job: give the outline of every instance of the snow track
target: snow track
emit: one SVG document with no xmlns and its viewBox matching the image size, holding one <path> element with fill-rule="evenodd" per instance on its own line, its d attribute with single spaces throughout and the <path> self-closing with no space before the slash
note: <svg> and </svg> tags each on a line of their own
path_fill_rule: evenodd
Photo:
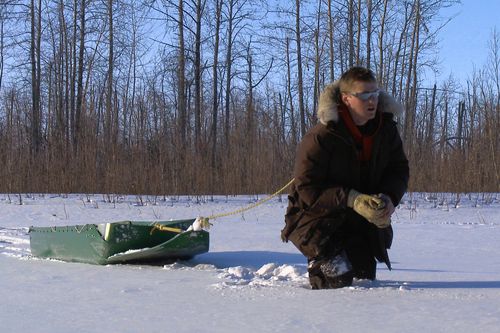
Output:
<svg viewBox="0 0 500 333">
<path fill-rule="evenodd" d="M 26 259 L 30 257 L 29 241 L 28 228 L 8 228 L 0 227 L 0 254 L 23 259 Z"/>
</svg>

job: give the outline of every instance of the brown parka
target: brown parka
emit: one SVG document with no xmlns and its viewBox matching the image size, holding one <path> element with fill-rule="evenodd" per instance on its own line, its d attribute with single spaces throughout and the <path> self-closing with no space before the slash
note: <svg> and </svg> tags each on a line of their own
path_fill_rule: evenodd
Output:
<svg viewBox="0 0 500 333">
<path fill-rule="evenodd" d="M 401 106 L 390 95 L 380 92 L 376 118 L 366 124 L 366 130 L 373 134 L 371 157 L 368 162 L 361 162 L 358 157 L 359 151 L 352 136 L 339 115 L 343 108 L 337 82 L 326 87 L 321 95 L 318 110 L 319 123 L 308 131 L 302 140 L 297 150 L 294 173 L 295 180 L 291 188 L 289 203 L 285 217 L 285 227 L 282 231 L 282 239 L 286 241 L 290 240 L 309 259 L 332 255 L 341 250 L 352 235 L 361 235 L 361 240 L 368 243 L 367 247 L 374 257 L 390 266 L 387 250 L 392 243 L 392 227 L 379 229 L 347 206 L 347 199 L 350 188 L 360 192 L 370 194 L 384 193 L 390 197 L 395 207 L 398 205 L 407 188 L 409 177 L 408 161 L 403 150 L 402 142 L 393 117 L 395 113 L 401 112 Z"/>
</svg>

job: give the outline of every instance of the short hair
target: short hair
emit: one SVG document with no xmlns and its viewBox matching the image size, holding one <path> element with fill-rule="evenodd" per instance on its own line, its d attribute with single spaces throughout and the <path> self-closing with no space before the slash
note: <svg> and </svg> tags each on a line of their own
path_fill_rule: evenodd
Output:
<svg viewBox="0 0 500 333">
<path fill-rule="evenodd" d="M 340 92 L 349 92 L 354 82 L 377 82 L 375 75 L 371 70 L 364 67 L 355 66 L 343 73 L 339 81 Z"/>
</svg>

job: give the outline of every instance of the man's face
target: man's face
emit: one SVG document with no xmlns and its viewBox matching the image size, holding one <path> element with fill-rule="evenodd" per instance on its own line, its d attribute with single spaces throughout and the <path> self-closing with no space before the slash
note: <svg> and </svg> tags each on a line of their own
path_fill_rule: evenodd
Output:
<svg viewBox="0 0 500 333">
<path fill-rule="evenodd" d="M 351 90 L 347 92 L 342 92 L 342 101 L 347 107 L 355 124 L 361 126 L 375 117 L 378 103 L 378 86 L 376 82 L 371 82 L 355 81 L 351 86 Z"/>
</svg>

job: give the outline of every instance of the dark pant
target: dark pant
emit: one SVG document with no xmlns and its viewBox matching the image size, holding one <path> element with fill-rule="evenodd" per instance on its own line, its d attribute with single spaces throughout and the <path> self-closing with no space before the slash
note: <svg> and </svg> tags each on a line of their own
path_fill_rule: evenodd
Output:
<svg viewBox="0 0 500 333">
<path fill-rule="evenodd" d="M 353 215 L 339 223 L 338 218 L 327 218 L 319 219 L 297 227 L 289 234 L 288 239 L 308 258 L 309 264 L 308 268 L 311 285 L 313 289 L 338 288 L 351 285 L 354 278 L 375 280 L 376 274 L 376 246 L 379 246 L 378 242 L 374 243 L 373 235 L 378 236 L 378 230 L 372 225 L 357 215 Z M 349 272 L 343 277 L 336 273 L 332 275 L 328 272 L 337 272 L 333 267 L 338 260 L 333 259 L 340 255 L 344 258 L 350 268 Z"/>
<path fill-rule="evenodd" d="M 308 237 L 293 237 L 298 235 L 291 235 L 290 239 L 307 258 L 309 263 L 308 269 L 309 273 L 309 280 L 313 289 L 319 289 L 340 288 L 351 285 L 353 278 L 374 280 L 376 275 L 376 266 L 377 264 L 369 236 L 370 226 L 367 222 L 357 223 L 357 221 L 350 221 L 339 228 L 331 228 L 332 224 L 330 224 L 326 221 L 321 221 L 314 227 L 308 230 Z M 349 266 L 349 271 L 345 273 L 342 269 L 338 270 L 333 267 L 338 264 Z"/>
<path fill-rule="evenodd" d="M 308 258 L 309 263 L 308 270 L 310 283 L 313 289 L 326 289 L 347 287 L 351 285 L 353 278 L 374 280 L 376 276 L 376 261 L 370 247 L 368 240 L 361 234 L 354 234 L 341 242 L 341 246 L 333 250 L 331 244 L 325 244 L 325 250 L 324 254 L 314 258 Z"/>
<path fill-rule="evenodd" d="M 374 280 L 376 277 L 376 261 L 373 254 L 368 241 L 359 236 L 350 238 L 346 243 L 345 250 L 353 268 L 353 274 L 355 278 L 362 279 L 367 279 Z"/>
</svg>

